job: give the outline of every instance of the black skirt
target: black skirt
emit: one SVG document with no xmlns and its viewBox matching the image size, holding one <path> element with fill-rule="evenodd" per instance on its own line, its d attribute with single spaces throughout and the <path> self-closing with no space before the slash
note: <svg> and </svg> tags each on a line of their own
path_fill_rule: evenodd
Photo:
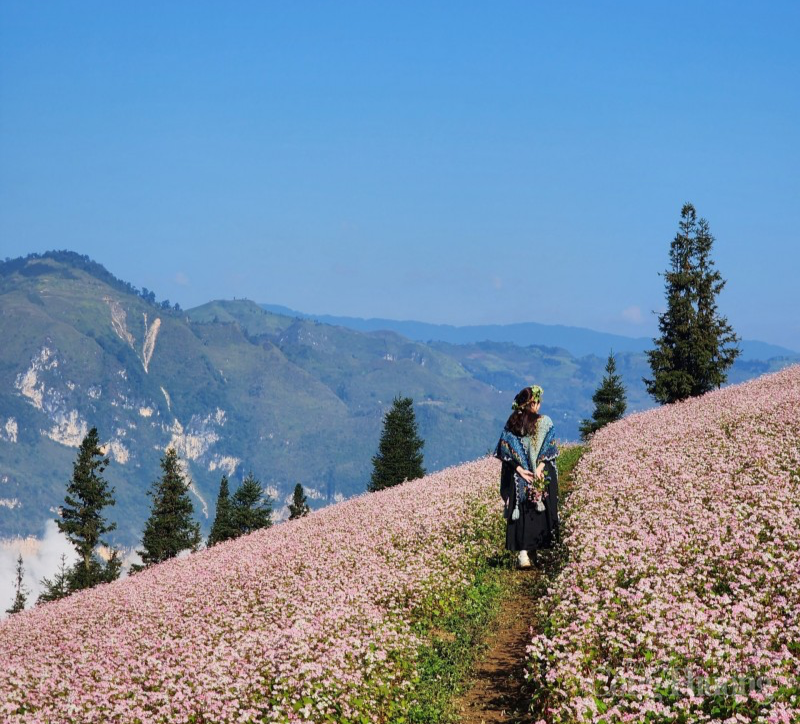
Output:
<svg viewBox="0 0 800 724">
<path fill-rule="evenodd" d="M 520 507 L 520 518 L 514 522 L 511 518 L 516 501 L 516 488 L 514 482 L 515 467 L 509 463 L 503 462 L 501 476 L 501 495 L 505 503 L 507 525 L 506 536 L 506 548 L 511 551 L 531 551 L 551 548 L 558 539 L 559 528 L 558 511 L 558 483 L 556 465 L 548 460 L 545 464 L 545 471 L 549 478 L 548 495 L 544 500 L 545 510 L 540 512 L 536 510 L 535 504 L 524 501 Z"/>
</svg>

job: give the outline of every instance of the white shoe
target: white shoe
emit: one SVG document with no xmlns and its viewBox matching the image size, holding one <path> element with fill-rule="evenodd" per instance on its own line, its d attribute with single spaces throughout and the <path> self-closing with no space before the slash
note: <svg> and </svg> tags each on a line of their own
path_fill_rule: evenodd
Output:
<svg viewBox="0 0 800 724">
<path fill-rule="evenodd" d="M 519 552 L 518 557 L 518 568 L 530 568 L 532 564 L 528 556 L 528 552 L 524 550 Z"/>
</svg>

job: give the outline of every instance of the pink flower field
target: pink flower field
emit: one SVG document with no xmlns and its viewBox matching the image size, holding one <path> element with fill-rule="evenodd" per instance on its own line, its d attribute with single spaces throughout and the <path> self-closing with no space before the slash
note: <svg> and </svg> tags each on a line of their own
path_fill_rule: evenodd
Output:
<svg viewBox="0 0 800 724">
<path fill-rule="evenodd" d="M 800 714 L 800 365 L 693 400 L 628 417 L 598 433 L 578 467 L 576 488 L 565 507 L 568 560 L 540 605 L 546 624 L 529 646 L 529 675 L 536 690 L 534 706 L 551 722 L 799 722 Z"/>
<path fill-rule="evenodd" d="M 156 567 L 126 579 L 21 613 L 0 624 L 0 721 L 7 722 L 75 723 L 104 722 L 400 722 L 414 700 L 416 654 L 421 642 L 414 624 L 433 618 L 442 601 L 470 583 L 469 574 L 476 560 L 495 547 L 487 535 L 501 515 L 498 491 L 499 462 L 486 458 L 381 492 L 352 499 L 300 519 Z"/>
</svg>

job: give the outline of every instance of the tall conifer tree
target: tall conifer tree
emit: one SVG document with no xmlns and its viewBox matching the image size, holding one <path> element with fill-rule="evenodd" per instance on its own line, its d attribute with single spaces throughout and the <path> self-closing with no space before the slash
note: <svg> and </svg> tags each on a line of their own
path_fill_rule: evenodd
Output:
<svg viewBox="0 0 800 724">
<path fill-rule="evenodd" d="M 307 497 L 304 492 L 303 487 L 300 483 L 297 483 L 294 489 L 293 498 L 292 502 L 289 505 L 289 519 L 292 520 L 305 516 L 311 511 L 307 501 Z"/>
<path fill-rule="evenodd" d="M 115 504 L 113 489 L 102 476 L 109 462 L 100 448 L 97 429 L 93 426 L 80 445 L 77 459 L 73 466 L 73 476 L 68 486 L 64 504 L 59 511 L 60 517 L 56 519 L 59 530 L 66 535 L 77 551 L 80 560 L 70 569 L 70 590 L 81 590 L 119 577 L 119 560 L 116 551 L 112 552 L 111 559 L 106 565 L 98 559 L 95 548 L 100 545 L 108 545 L 102 538 L 105 534 L 114 530 L 117 524 L 107 523 L 103 515 L 103 508 Z"/>
<path fill-rule="evenodd" d="M 272 505 L 261 484 L 250 471 L 232 497 L 232 522 L 237 536 L 245 535 L 259 529 L 270 527 L 272 523 Z"/>
<path fill-rule="evenodd" d="M 605 369 L 606 374 L 592 397 L 595 407 L 592 418 L 583 420 L 580 426 L 581 439 L 587 440 L 588 436 L 607 424 L 621 419 L 625 412 L 627 406 L 625 389 L 620 376 L 616 372 L 616 364 L 614 356 L 610 352 Z"/>
<path fill-rule="evenodd" d="M 220 484 L 220 488 L 218 496 L 215 517 L 208 540 L 208 547 L 213 545 L 236 537 L 237 532 L 233 520 L 233 511 L 229 493 L 229 484 L 227 476 L 223 475 Z"/>
<path fill-rule="evenodd" d="M 184 550 L 197 550 L 200 542 L 199 523 L 193 520 L 193 506 L 189 494 L 189 485 L 181 469 L 179 458 L 175 448 L 169 448 L 161 460 L 162 475 L 160 479 L 154 482 L 148 494 L 152 498 L 150 515 L 145 525 L 142 542 L 142 550 L 137 551 L 144 564 L 131 566 L 132 573 L 154 564 L 159 563 L 174 557 Z"/>
<path fill-rule="evenodd" d="M 667 310 L 659 316 L 660 337 L 654 340 L 655 349 L 647 352 L 653 378 L 644 380 L 648 393 L 660 403 L 665 404 L 702 394 L 722 385 L 727 380 L 727 371 L 741 352 L 737 345 L 739 339 L 725 318 L 718 314 L 716 298 L 726 284 L 714 266 L 711 254 L 714 238 L 705 219 L 698 220 L 694 207 L 687 203 L 682 209 L 678 232 L 671 244 L 670 255 L 671 268 L 664 273 L 666 289 Z"/>
<path fill-rule="evenodd" d="M 6 609 L 6 613 L 11 614 L 17 613 L 24 610 L 29 592 L 23 581 L 24 574 L 23 561 L 21 554 L 18 555 L 15 576 L 15 596 L 11 608 Z"/>
<path fill-rule="evenodd" d="M 419 478 L 425 475 L 422 450 L 424 442 L 418 435 L 412 399 L 407 397 L 396 397 L 390 410 L 385 417 L 377 455 L 372 457 L 373 471 L 368 486 L 368 491 L 372 492 L 396 485 L 405 481 Z"/>
</svg>

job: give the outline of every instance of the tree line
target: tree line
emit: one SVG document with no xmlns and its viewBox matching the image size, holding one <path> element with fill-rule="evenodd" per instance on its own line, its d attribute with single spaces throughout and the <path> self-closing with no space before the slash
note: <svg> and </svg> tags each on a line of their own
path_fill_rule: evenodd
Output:
<svg viewBox="0 0 800 724">
<path fill-rule="evenodd" d="M 111 460 L 102 451 L 97 428 L 93 427 L 82 441 L 59 515 L 54 521 L 75 549 L 79 560 L 68 566 L 64 554 L 53 577 L 40 580 L 43 590 L 37 599 L 36 604 L 57 600 L 75 592 L 119 579 L 122 567 L 120 553 L 103 538 L 117 527 L 106 520 L 104 509 L 115 504 L 114 490 L 102 475 Z M 176 450 L 169 447 L 161 459 L 161 474 L 148 491 L 151 501 L 150 514 L 144 526 L 141 549 L 136 550 L 143 563 L 129 566 L 132 574 L 175 557 L 183 551 L 197 551 L 201 543 L 199 523 L 195 520 L 189 485 Z M 373 458 L 373 471 L 367 491 L 375 492 L 425 475 L 421 450 L 425 442 L 418 436 L 412 398 L 396 397 L 386 416 L 377 454 Z M 251 471 L 231 495 L 228 476 L 221 477 L 214 520 L 207 541 L 208 547 L 272 526 L 273 503 Z M 6 613 L 12 614 L 24 610 L 29 593 L 23 583 L 24 572 L 22 556 L 17 559 L 14 601 Z M 308 515 L 310 507 L 302 485 L 297 483 L 289 507 L 289 520 Z M 98 554 L 100 546 L 109 551 L 104 561 Z"/>
<path fill-rule="evenodd" d="M 107 520 L 104 509 L 115 504 L 114 489 L 103 475 L 110 461 L 101 448 L 97 428 L 93 427 L 82 440 L 56 524 L 75 549 L 78 561 L 68 566 L 64 554 L 54 577 L 41 579 L 42 591 L 37 600 L 37 604 L 60 599 L 74 592 L 119 579 L 122 567 L 120 552 L 110 546 L 105 536 L 116 529 L 116 524 Z M 147 493 L 151 498 L 150 514 L 144 526 L 141 549 L 136 550 L 143 563 L 130 565 L 131 574 L 175 557 L 183 551 L 197 551 L 201 544 L 200 525 L 194 518 L 193 504 L 189 495 L 190 484 L 182 470 L 181 461 L 175 449 L 170 447 L 161 459 L 162 474 L 151 486 Z M 273 525 L 272 501 L 251 471 L 231 496 L 227 475 L 221 478 L 216 514 L 207 543 L 208 547 Z M 24 571 L 22 556 L 18 555 L 16 568 L 14 601 L 6 613 L 12 614 L 24 610 L 29 593 L 23 582 Z M 291 520 L 306 515 L 310 510 L 302 485 L 297 483 L 289 510 Z M 104 560 L 97 552 L 102 546 L 109 552 Z"/>
<path fill-rule="evenodd" d="M 158 302 L 155 293 L 144 287 L 140 290 L 128 282 L 119 279 L 97 262 L 93 261 L 88 255 L 83 255 L 67 250 L 55 250 L 41 253 L 33 253 L 14 259 L 7 257 L 0 264 L 0 276 L 24 270 L 30 260 L 47 259 L 66 264 L 84 271 L 120 292 L 136 295 L 149 304 L 165 311 L 181 312 L 180 303 L 171 304 L 168 299 Z"/>
</svg>

